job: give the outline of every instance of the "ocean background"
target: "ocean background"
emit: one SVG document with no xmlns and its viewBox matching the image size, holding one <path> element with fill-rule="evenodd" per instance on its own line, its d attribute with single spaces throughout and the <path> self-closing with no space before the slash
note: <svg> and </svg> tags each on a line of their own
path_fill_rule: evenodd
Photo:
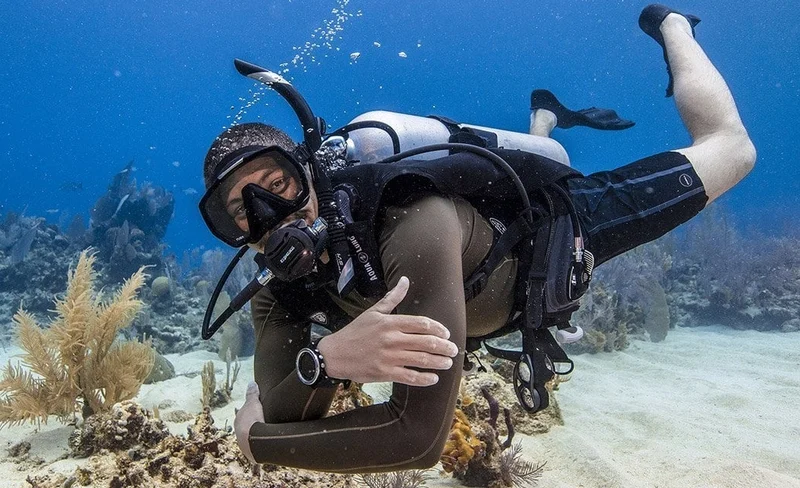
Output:
<svg viewBox="0 0 800 488">
<path fill-rule="evenodd" d="M 0 210 L 47 217 L 52 223 L 76 214 L 86 215 L 117 172 L 133 159 L 138 182 L 150 181 L 175 193 L 175 213 L 165 240 L 174 253 L 199 246 L 220 247 L 203 225 L 196 206 L 202 193 L 201 164 L 210 142 L 250 101 L 255 84 L 237 74 L 231 61 L 236 57 L 276 70 L 300 53 L 305 64 L 290 67 L 288 75 L 316 113 L 336 128 L 364 111 L 379 109 L 423 115 L 438 114 L 465 122 L 526 132 L 530 90 L 549 88 L 570 108 L 597 106 L 613 108 L 638 125 L 624 132 L 603 132 L 580 128 L 553 133 L 570 153 L 574 167 L 586 173 L 611 168 L 657 152 L 690 144 L 672 101 L 664 98 L 667 77 L 659 46 L 638 29 L 637 18 L 645 2 L 617 1 L 371 1 L 189 1 L 72 2 L 35 0 L 30 2 L 6 2 L 0 20 L 0 139 Z M 793 148 L 800 137 L 800 15 L 790 1 L 701 1 L 676 3 L 673 7 L 702 17 L 696 36 L 729 85 L 759 154 L 755 171 L 721 200 L 743 227 L 769 235 L 797 234 L 796 210 L 800 204 L 800 166 Z M 277 93 L 267 93 L 241 116 L 241 121 L 262 120 L 300 136 L 295 118 Z M 320 34 L 336 29 L 332 39 L 323 41 Z M 344 22 L 332 8 L 350 14 Z M 349 59 L 352 52 L 362 53 L 356 64 Z"/>
</svg>

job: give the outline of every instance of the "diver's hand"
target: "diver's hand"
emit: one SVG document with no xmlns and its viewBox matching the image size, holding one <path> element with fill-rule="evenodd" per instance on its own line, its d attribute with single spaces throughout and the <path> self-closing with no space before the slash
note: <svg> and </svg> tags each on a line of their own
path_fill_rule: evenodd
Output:
<svg viewBox="0 0 800 488">
<path fill-rule="evenodd" d="M 424 316 L 402 315 L 391 315 L 392 310 L 406 297 L 409 286 L 408 277 L 401 277 L 397 285 L 379 301 L 342 329 L 323 338 L 317 346 L 325 361 L 326 372 L 330 377 L 351 380 L 361 383 L 372 382 L 397 382 L 413 386 L 431 386 L 438 382 L 438 374 L 427 371 L 419 371 L 411 368 L 446 370 L 453 366 L 453 359 L 458 353 L 458 347 L 448 339 L 450 331 L 440 323 Z"/>
<path fill-rule="evenodd" d="M 256 464 L 249 445 L 249 432 L 253 424 L 257 422 L 264 422 L 263 408 L 259 398 L 259 388 L 255 382 L 250 382 L 247 387 L 245 403 L 236 413 L 234 424 L 234 430 L 238 444 L 243 453 L 252 463 Z"/>
</svg>

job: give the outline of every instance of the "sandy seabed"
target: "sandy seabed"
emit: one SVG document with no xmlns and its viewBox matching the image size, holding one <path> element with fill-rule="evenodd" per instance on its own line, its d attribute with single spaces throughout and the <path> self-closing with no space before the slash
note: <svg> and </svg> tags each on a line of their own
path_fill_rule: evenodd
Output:
<svg viewBox="0 0 800 488">
<path fill-rule="evenodd" d="M 721 487 L 800 488 L 800 333 L 764 333 L 717 327 L 672 330 L 662 344 L 634 341 L 625 352 L 575 356 L 576 368 L 569 382 L 562 384 L 557 394 L 566 424 L 537 437 L 519 435 L 527 459 L 535 462 L 548 461 L 538 487 Z M 8 447 L 21 441 L 31 442 L 31 455 L 43 458 L 46 464 L 36 467 L 11 461 L 5 449 L 0 450 L 0 487 L 25 487 L 27 475 L 53 471 L 71 473 L 82 460 L 64 458 L 71 429 L 52 419 L 46 426 L 10 426 L 0 430 L 0 446 Z M 149 409 L 160 405 L 162 419 L 174 411 L 200 412 L 200 371 L 205 361 L 216 360 L 219 380 L 225 366 L 214 353 L 196 352 L 183 355 L 167 355 L 179 375 L 174 379 L 143 387 L 136 400 Z M 253 358 L 243 362 L 232 404 L 212 412 L 218 426 L 232 425 L 234 407 L 242 404 L 247 381 L 252 378 Z M 434 477 L 427 485 L 433 487 L 459 487 L 458 481 Z M 173 433 L 185 434 L 188 421 L 167 423 Z M 0 364 L 4 364 L 20 350 L 11 348 L 0 353 Z"/>
</svg>

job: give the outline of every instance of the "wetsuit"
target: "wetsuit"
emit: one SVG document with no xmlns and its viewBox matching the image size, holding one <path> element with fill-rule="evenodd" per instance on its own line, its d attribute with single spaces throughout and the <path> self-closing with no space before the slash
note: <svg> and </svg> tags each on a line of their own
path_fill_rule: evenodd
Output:
<svg viewBox="0 0 800 488">
<path fill-rule="evenodd" d="M 460 381 L 466 336 L 482 336 L 505 325 L 512 307 L 517 261 L 510 255 L 492 274 L 483 292 L 465 304 L 463 281 L 480 263 L 492 245 L 492 226 L 468 203 L 458 197 L 419 193 L 402 205 L 388 208 L 379 233 L 380 257 L 388 287 L 392 288 L 403 274 L 412 281 L 408 294 L 397 309 L 398 313 L 431 317 L 445 325 L 451 331 L 451 339 L 462 351 L 448 371 L 437 371 L 440 382 L 427 388 L 395 384 L 389 401 L 324 418 L 335 391 L 331 388 L 312 388 L 300 383 L 295 370 L 295 354 L 310 341 L 309 322 L 298 320 L 264 289 L 251 301 L 256 338 L 255 379 L 260 388 L 266 423 L 255 423 L 250 430 L 250 447 L 256 461 L 333 472 L 389 471 L 430 467 L 438 461 L 449 432 Z M 578 212 L 588 247 L 599 263 L 660 236 L 699 212 L 708 200 L 701 182 L 685 157 L 672 151 L 647 158 L 615 170 L 570 179 L 565 183 Z M 332 284 L 328 294 L 353 318 L 375 303 L 351 293 L 345 300 L 337 298 Z M 353 345 L 362 348 L 365 355 L 370 353 L 369 344 Z"/>
</svg>

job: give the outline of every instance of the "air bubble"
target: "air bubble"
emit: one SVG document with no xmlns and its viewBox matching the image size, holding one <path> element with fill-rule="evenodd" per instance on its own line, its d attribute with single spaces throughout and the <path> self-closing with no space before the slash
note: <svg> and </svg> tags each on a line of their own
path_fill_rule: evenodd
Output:
<svg viewBox="0 0 800 488">
<path fill-rule="evenodd" d="M 292 77 L 288 76 L 293 70 L 302 69 L 303 74 L 308 71 L 308 65 L 319 65 L 318 56 L 315 51 L 321 48 L 339 51 L 340 48 L 333 46 L 334 41 L 342 39 L 341 32 L 346 21 L 353 17 L 362 17 L 361 9 L 352 14 L 347 8 L 351 0 L 336 0 L 336 5 L 332 8 L 330 13 L 331 17 L 322 21 L 322 25 L 316 28 L 310 35 L 310 39 L 300 46 L 293 46 L 291 50 L 295 53 L 291 60 L 280 64 L 277 71 L 289 81 L 292 81 Z M 238 100 L 243 104 L 232 120 L 230 127 L 239 124 L 246 113 L 246 110 L 259 102 L 262 95 L 269 87 L 260 83 L 255 90 L 248 90 L 252 94 L 248 102 L 244 97 Z"/>
</svg>

